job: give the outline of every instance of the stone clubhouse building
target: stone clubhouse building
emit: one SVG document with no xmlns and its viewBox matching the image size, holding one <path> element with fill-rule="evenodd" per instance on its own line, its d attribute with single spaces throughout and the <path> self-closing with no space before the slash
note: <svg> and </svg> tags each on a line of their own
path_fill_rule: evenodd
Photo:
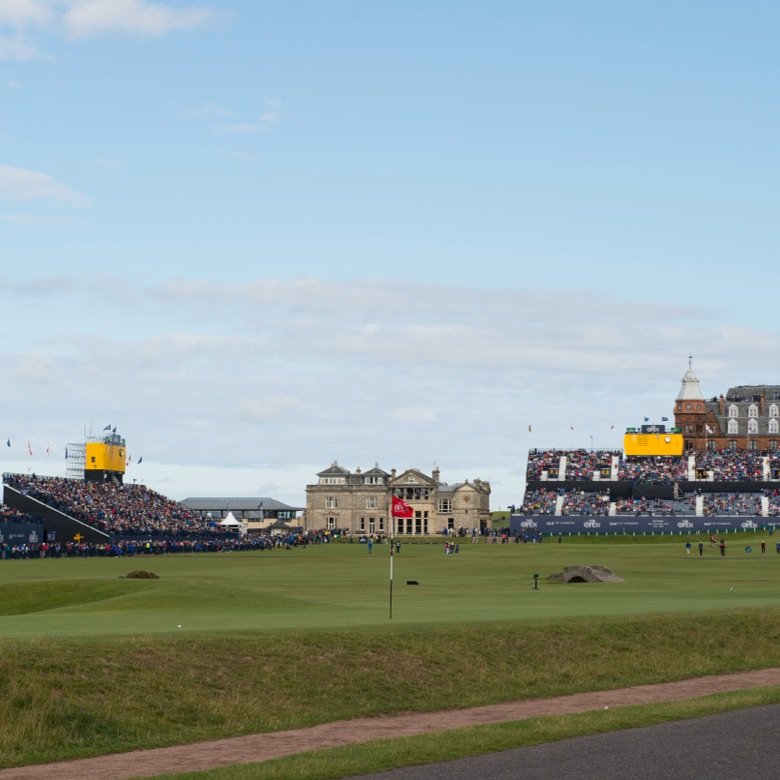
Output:
<svg viewBox="0 0 780 780">
<path fill-rule="evenodd" d="M 306 506 L 304 524 L 307 529 L 342 529 L 357 535 L 394 535 L 417 536 L 461 531 L 470 534 L 475 529 L 480 530 L 490 527 L 490 483 L 479 479 L 450 484 L 441 481 L 439 468 L 435 468 L 430 476 L 413 467 L 398 474 L 394 467 L 389 473 L 377 466 L 364 472 L 359 468 L 351 471 L 334 462 L 331 466 L 317 474 L 318 482 L 306 486 Z M 393 495 L 413 507 L 413 517 L 395 519 L 395 527 L 391 528 L 390 507 Z"/>
</svg>

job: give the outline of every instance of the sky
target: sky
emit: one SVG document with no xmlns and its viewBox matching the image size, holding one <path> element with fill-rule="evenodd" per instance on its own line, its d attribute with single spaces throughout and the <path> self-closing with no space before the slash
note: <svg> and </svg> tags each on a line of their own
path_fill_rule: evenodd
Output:
<svg viewBox="0 0 780 780">
<path fill-rule="evenodd" d="M 4 325 L 0 348 L 3 370 L 0 469 L 64 475 L 64 448 L 111 424 L 128 440 L 128 476 L 170 496 L 266 496 L 304 507 L 306 485 L 334 461 L 348 468 L 440 469 L 443 481 L 488 480 L 493 510 L 521 502 L 529 447 L 621 447 L 624 428 L 671 415 L 690 356 L 707 398 L 738 384 L 779 383 L 777 314 L 778 176 L 780 165 L 780 5 L 768 2 L 510 2 L 314 0 L 189 2 L 134 0 L 0 0 L 0 286 Z"/>
</svg>

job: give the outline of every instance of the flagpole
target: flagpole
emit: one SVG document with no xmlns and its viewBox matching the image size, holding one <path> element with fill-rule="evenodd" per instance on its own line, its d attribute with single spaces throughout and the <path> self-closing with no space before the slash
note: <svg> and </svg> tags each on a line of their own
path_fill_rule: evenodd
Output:
<svg viewBox="0 0 780 780">
<path fill-rule="evenodd" d="M 390 516 L 390 564 L 389 603 L 389 619 L 392 620 L 393 614 L 393 587 L 394 547 L 394 541 L 395 519 L 393 508 L 393 493 L 391 487 Z"/>
</svg>

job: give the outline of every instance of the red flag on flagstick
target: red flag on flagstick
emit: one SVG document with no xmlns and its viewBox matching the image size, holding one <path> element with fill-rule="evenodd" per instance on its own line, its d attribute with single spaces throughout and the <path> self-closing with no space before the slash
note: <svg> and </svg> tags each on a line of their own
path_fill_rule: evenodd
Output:
<svg viewBox="0 0 780 780">
<path fill-rule="evenodd" d="M 394 496 L 392 498 L 392 515 L 395 517 L 406 518 L 410 518 L 414 516 L 414 511 L 412 507 L 401 499 Z"/>
</svg>

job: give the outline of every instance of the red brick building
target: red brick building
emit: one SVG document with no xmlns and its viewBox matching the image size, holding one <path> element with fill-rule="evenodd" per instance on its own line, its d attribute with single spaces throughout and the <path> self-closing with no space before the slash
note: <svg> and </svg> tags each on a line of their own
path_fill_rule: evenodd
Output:
<svg viewBox="0 0 780 780">
<path fill-rule="evenodd" d="M 729 388 L 727 392 L 707 399 L 701 391 L 699 381 L 690 366 L 683 378 L 680 391 L 676 399 L 674 412 L 675 424 L 682 431 L 686 450 L 692 451 L 701 450 L 722 451 L 728 449 L 741 449 L 758 451 L 777 450 L 780 439 L 780 385 L 746 385 Z"/>
</svg>

